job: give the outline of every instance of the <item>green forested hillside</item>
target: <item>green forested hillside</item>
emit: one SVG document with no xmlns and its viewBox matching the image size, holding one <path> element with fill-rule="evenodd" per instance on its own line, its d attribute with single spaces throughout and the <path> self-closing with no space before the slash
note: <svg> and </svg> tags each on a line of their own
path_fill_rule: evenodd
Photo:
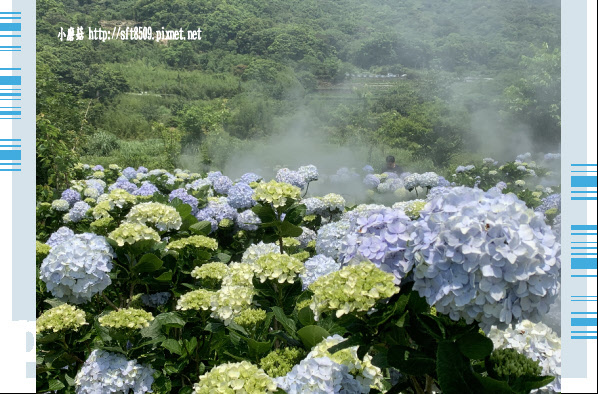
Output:
<svg viewBox="0 0 598 394">
<path fill-rule="evenodd" d="M 511 144 L 524 150 L 526 140 L 541 152 L 559 148 L 560 134 L 560 2 L 555 0 L 379 0 L 363 2 L 356 0 L 285 1 L 243 0 L 42 0 L 37 2 L 38 185 L 47 185 L 46 193 L 67 180 L 71 165 L 82 155 L 91 162 L 170 167 L 184 163 L 202 169 L 222 167 L 231 155 L 263 138 L 297 126 L 298 119 L 309 119 L 309 131 L 334 144 L 367 146 L 373 163 L 381 152 L 392 152 L 407 166 L 415 163 L 441 171 L 456 161 L 493 149 L 510 151 Z M 116 25 L 203 31 L 201 41 L 89 41 L 61 42 L 57 36 L 61 27 L 110 28 Z"/>
</svg>

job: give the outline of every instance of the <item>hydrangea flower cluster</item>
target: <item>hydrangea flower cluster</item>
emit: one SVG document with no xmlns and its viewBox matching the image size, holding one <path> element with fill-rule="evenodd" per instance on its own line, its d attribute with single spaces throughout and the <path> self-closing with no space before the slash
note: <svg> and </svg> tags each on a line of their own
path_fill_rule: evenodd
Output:
<svg viewBox="0 0 598 394">
<path fill-rule="evenodd" d="M 532 319 L 538 321 L 548 310 L 559 290 L 560 261 L 560 248 L 549 226 L 513 194 L 504 194 L 494 191 L 458 187 L 452 189 L 448 194 L 435 198 L 420 212 L 422 219 L 414 223 L 412 248 L 410 252 L 416 262 L 414 289 L 441 313 L 448 314 L 454 321 L 464 317 L 468 324 L 477 320 L 485 331 L 492 325 L 505 326 L 513 321 Z"/>
<path fill-rule="evenodd" d="M 336 222 L 332 222 L 321 226 L 317 233 L 316 244 L 316 253 L 324 255 L 337 260 L 340 254 L 340 248 L 343 240 L 349 232 L 351 228 L 351 222 L 347 219 L 342 219 Z"/>
<path fill-rule="evenodd" d="M 212 184 L 209 179 L 205 178 L 207 179 L 198 179 L 189 184 L 188 184 L 184 187 L 187 189 L 198 190 L 206 186 L 209 186 L 211 194 L 213 195 L 213 191 L 211 190 L 211 186 Z"/>
<path fill-rule="evenodd" d="M 504 330 L 493 327 L 488 335 L 493 342 L 496 349 L 512 348 L 525 355 L 535 361 L 539 361 L 541 366 L 543 375 L 548 375 L 555 376 L 555 380 L 548 385 L 535 392 L 540 393 L 556 393 L 561 392 L 561 340 L 549 327 L 542 323 L 535 324 L 527 320 L 523 320 L 514 327 L 509 327 Z"/>
<path fill-rule="evenodd" d="M 66 222 L 71 222 L 76 223 L 80 221 L 85 217 L 87 213 L 91 208 L 89 204 L 83 201 L 77 201 L 73 206 L 68 213 L 64 218 Z"/>
<path fill-rule="evenodd" d="M 141 186 L 131 194 L 138 196 L 153 196 L 154 194 L 159 192 L 159 189 L 154 185 L 148 181 L 143 181 Z"/>
<path fill-rule="evenodd" d="M 395 276 L 382 271 L 369 261 L 365 261 L 355 265 L 348 266 L 319 278 L 309 286 L 314 294 L 310 306 L 317 318 L 324 311 L 336 311 L 336 317 L 353 312 L 367 312 L 374 306 L 379 299 L 388 298 L 398 291 L 393 282 Z"/>
<path fill-rule="evenodd" d="M 306 248 L 310 242 L 315 241 L 317 235 L 316 232 L 306 227 L 302 226 L 301 228 L 303 231 L 301 235 L 295 238 L 295 239 L 299 241 L 299 245 L 303 248 Z"/>
<path fill-rule="evenodd" d="M 403 211 L 385 208 L 376 210 L 370 210 L 352 220 L 352 225 L 348 235 L 342 240 L 339 260 L 344 266 L 354 260 L 360 261 L 366 259 L 372 262 L 379 268 L 394 275 L 396 284 L 400 284 L 401 280 L 410 272 L 413 266 L 413 260 L 406 256 L 406 252 L 410 238 L 411 221 Z"/>
<path fill-rule="evenodd" d="M 252 198 L 254 191 L 248 184 L 242 183 L 238 183 L 233 186 L 229 188 L 228 193 L 227 201 L 230 206 L 236 209 L 243 209 L 252 207 L 257 202 Z"/>
<path fill-rule="evenodd" d="M 52 234 L 46 242 L 46 244 L 52 248 L 59 245 L 75 236 L 73 231 L 67 227 L 61 227 Z"/>
<path fill-rule="evenodd" d="M 239 229 L 247 231 L 253 231 L 258 230 L 259 226 L 261 222 L 260 218 L 252 210 L 248 209 L 238 214 L 236 223 Z"/>
<path fill-rule="evenodd" d="M 139 363 L 135 360 L 128 360 L 122 355 L 96 349 L 92 351 L 75 378 L 76 394 L 83 394 L 110 393 L 127 393 L 131 391 L 135 394 L 140 394 L 152 392 L 151 387 L 154 380 L 153 376 L 154 370 Z"/>
<path fill-rule="evenodd" d="M 152 308 L 156 308 L 160 306 L 165 304 L 169 300 L 171 296 L 171 292 L 160 292 L 152 294 L 145 294 L 141 295 L 141 300 L 144 305 Z"/>
<path fill-rule="evenodd" d="M 244 174 L 239 178 L 239 182 L 242 183 L 248 184 L 248 185 L 254 182 L 259 182 L 262 178 L 262 177 L 254 173 L 249 172 Z"/>
<path fill-rule="evenodd" d="M 369 189 L 377 189 L 380 184 L 380 179 L 376 176 L 372 174 L 367 174 L 364 178 L 363 180 L 363 184 Z"/>
<path fill-rule="evenodd" d="M 36 262 L 39 264 L 48 255 L 52 247 L 48 245 L 36 240 Z"/>
<path fill-rule="evenodd" d="M 303 166 L 299 167 L 297 172 L 301 175 L 306 183 L 317 181 L 319 177 L 318 171 L 316 166 L 312 165 L 305 165 L 307 166 Z"/>
<path fill-rule="evenodd" d="M 90 301 L 92 296 L 102 291 L 112 283 L 108 274 L 112 268 L 112 260 L 114 253 L 111 247 L 106 241 L 104 237 L 89 233 L 72 236 L 67 242 L 61 243 L 53 247 L 49 254 L 44 260 L 40 267 L 40 278 L 46 285 L 47 290 L 61 301 L 79 304 Z"/>
<path fill-rule="evenodd" d="M 298 200 L 300 196 L 300 188 L 287 183 L 280 183 L 274 180 L 266 183 L 260 183 L 256 188 L 253 197 L 256 201 L 273 205 L 274 209 L 285 205 L 288 199 Z"/>
<path fill-rule="evenodd" d="M 280 252 L 279 246 L 273 243 L 268 243 L 266 244 L 261 241 L 259 243 L 250 245 L 243 254 L 241 262 L 248 264 L 253 264 L 261 257 L 267 254 Z"/>
<path fill-rule="evenodd" d="M 253 286 L 224 286 L 217 291 L 214 297 L 212 297 L 211 302 L 212 317 L 223 321 L 225 325 L 229 325 L 233 321 L 234 317 L 238 316 L 243 310 L 247 309 L 251 306 L 255 292 Z"/>
<path fill-rule="evenodd" d="M 99 318 L 98 320 L 101 325 L 105 327 L 120 329 L 140 329 L 149 326 L 149 322 L 155 320 L 152 314 L 141 309 L 131 308 L 123 308 L 109 313 Z"/>
<path fill-rule="evenodd" d="M 545 214 L 548 210 L 553 209 L 560 213 L 561 207 L 561 193 L 556 193 L 548 196 L 543 199 L 541 205 L 536 208 L 535 211 Z"/>
<path fill-rule="evenodd" d="M 215 239 L 208 237 L 200 235 L 196 235 L 184 238 L 183 238 L 170 242 L 166 247 L 167 249 L 172 250 L 181 250 L 189 246 L 196 248 L 202 248 L 214 251 L 218 248 L 218 243 Z"/>
<path fill-rule="evenodd" d="M 305 271 L 305 267 L 301 261 L 293 257 L 278 253 L 269 253 L 258 258 L 254 264 L 254 268 L 255 276 L 263 283 L 268 279 L 275 280 L 279 283 L 294 283 L 296 277 Z"/>
<path fill-rule="evenodd" d="M 322 255 L 316 255 L 304 262 L 305 269 L 304 273 L 300 274 L 304 290 L 319 278 L 327 275 L 333 272 L 340 270 L 341 264 L 329 257 Z"/>
<path fill-rule="evenodd" d="M 414 220 L 418 219 L 420 215 L 420 211 L 424 208 L 427 202 L 426 200 L 418 199 L 409 201 L 399 202 L 393 204 L 392 209 L 396 210 L 400 210 L 404 211 L 407 216 L 411 219 Z M 436 190 L 437 188 L 432 189 Z"/>
<path fill-rule="evenodd" d="M 207 263 L 197 267 L 195 267 L 191 273 L 191 276 L 197 279 L 214 279 L 220 281 L 227 275 L 229 270 L 227 265 L 223 263 L 217 262 L 213 262 L 211 263 Z"/>
<path fill-rule="evenodd" d="M 346 167 L 341 167 L 341 168 L 337 170 L 336 174 L 330 176 L 330 181 L 334 183 L 344 183 L 353 181 L 358 178 L 360 177 L 360 175 L 354 171 Z"/>
<path fill-rule="evenodd" d="M 302 189 L 306 186 L 307 182 L 302 173 L 297 171 L 293 171 L 287 168 L 283 168 L 278 170 L 276 176 L 276 181 L 281 183 L 285 183 L 290 184 L 299 188 Z"/>
<path fill-rule="evenodd" d="M 246 309 L 241 311 L 239 315 L 234 318 L 234 322 L 239 325 L 243 327 L 249 328 L 253 327 L 262 322 L 266 320 L 266 311 L 262 309 Z"/>
<path fill-rule="evenodd" d="M 254 282 L 252 282 L 254 275 L 253 264 L 235 262 L 228 265 L 228 270 L 227 274 L 223 277 L 222 282 L 222 286 L 247 286 L 252 287 Z"/>
<path fill-rule="evenodd" d="M 176 309 L 185 311 L 186 310 L 200 310 L 207 311 L 211 309 L 211 305 L 212 301 L 215 296 L 215 292 L 203 289 L 199 289 L 187 293 L 182 295 L 179 299 L 177 303 Z"/>
<path fill-rule="evenodd" d="M 200 221 L 209 221 L 211 224 L 211 230 L 215 232 L 218 228 L 218 225 L 224 218 L 234 222 L 238 215 L 237 211 L 227 203 L 227 197 L 219 197 L 217 198 L 208 198 L 208 204 L 203 209 L 199 210 L 195 216 Z"/>
<path fill-rule="evenodd" d="M 315 393 L 330 394 L 346 394 L 369 393 L 370 389 L 368 386 L 367 391 L 363 391 L 361 386 L 357 380 L 348 372 L 348 367 L 337 363 L 326 357 L 313 358 L 305 359 L 293 367 L 291 371 L 284 376 L 275 378 L 276 385 L 289 394 Z"/>
<path fill-rule="evenodd" d="M 122 175 L 128 179 L 129 180 L 135 179 L 137 175 L 137 171 L 133 168 L 132 167 L 128 167 L 123 170 L 122 171 Z"/>
<path fill-rule="evenodd" d="M 215 367 L 209 372 L 200 376 L 200 382 L 194 385 L 194 394 L 210 394 L 219 392 L 226 393 L 239 393 L 254 394 L 273 393 L 277 391 L 276 383 L 261 369 L 245 360 L 237 363 L 226 363 Z"/>
<path fill-rule="evenodd" d="M 139 187 L 133 183 L 132 183 L 124 177 L 121 177 L 113 184 L 109 186 L 108 191 L 113 191 L 119 189 L 126 191 L 129 193 L 133 193 Z"/>
<path fill-rule="evenodd" d="M 360 387 L 360 391 L 349 391 L 346 393 L 369 393 L 372 387 L 380 389 L 383 376 L 380 369 L 372 364 L 372 358 L 368 353 L 361 360 L 357 353 L 357 346 L 347 348 L 332 354 L 327 350 L 343 341 L 346 339 L 338 335 L 334 335 L 325 339 L 313 348 L 306 358 L 307 359 L 326 357 L 336 363 L 347 367 L 349 372 L 356 380 Z"/>
<path fill-rule="evenodd" d="M 141 203 L 133 207 L 125 217 L 128 222 L 141 224 L 149 226 L 153 226 L 159 231 L 163 231 L 178 230 L 182 224 L 182 220 L 180 215 L 175 208 L 164 204 L 153 202 L 148 202 L 146 203 Z"/>
<path fill-rule="evenodd" d="M 404 180 L 404 188 L 410 191 L 418 187 L 430 189 L 434 187 L 439 186 L 440 178 L 436 173 L 432 172 L 425 172 L 427 173 L 420 174 L 414 173 L 408 176 Z"/>
<path fill-rule="evenodd" d="M 299 363 L 299 362 L 305 354 L 304 351 L 298 348 L 293 348 L 287 347 L 282 349 L 277 349 L 271 352 L 263 358 L 260 361 L 259 365 L 268 375 L 275 378 L 283 376 L 290 372 L 295 365 Z"/>
<path fill-rule="evenodd" d="M 306 214 L 309 215 L 317 215 L 315 214 L 321 215 L 324 210 L 326 209 L 324 204 L 322 200 L 319 198 L 315 197 L 311 197 L 309 198 L 303 199 L 302 198 L 301 203 L 306 206 Z"/>
<path fill-rule="evenodd" d="M 67 200 L 61 199 L 57 199 L 52 202 L 51 207 L 56 211 L 61 212 L 65 212 L 69 210 L 70 209 L 70 205 Z"/>
<path fill-rule="evenodd" d="M 404 187 L 404 181 L 398 178 L 385 178 L 387 179 L 383 182 L 379 183 L 377 187 L 378 192 L 383 193 L 392 193 Z"/>
<path fill-rule="evenodd" d="M 80 193 L 74 190 L 69 188 L 69 189 L 64 190 L 61 195 L 61 199 L 67 201 L 70 207 L 71 206 L 72 206 L 77 202 L 81 200 L 81 196 Z"/>
<path fill-rule="evenodd" d="M 219 194 L 225 195 L 228 194 L 229 190 L 233 185 L 233 184 L 232 180 L 228 177 L 223 175 L 213 180 L 212 184 L 215 192 Z"/>
<path fill-rule="evenodd" d="M 47 331 L 57 332 L 71 330 L 77 331 L 82 326 L 87 324 L 85 318 L 85 312 L 71 305 L 63 304 L 43 312 L 36 321 L 36 332 L 39 333 Z"/>
<path fill-rule="evenodd" d="M 156 242 L 160 242 L 160 236 L 154 229 L 142 224 L 138 223 L 122 222 L 120 226 L 107 235 L 108 237 L 116 242 L 118 246 L 122 247 L 126 244 L 134 244 L 139 241 L 146 240 L 152 240 Z"/>
<path fill-rule="evenodd" d="M 475 169 L 475 166 L 473 165 L 469 165 L 465 166 L 458 166 L 455 171 L 456 174 L 467 172 L 471 171 L 471 170 Z"/>
<path fill-rule="evenodd" d="M 365 165 L 362 169 L 363 172 L 370 174 L 375 172 L 374 168 L 370 165 Z"/>
<path fill-rule="evenodd" d="M 198 211 L 198 199 L 193 196 L 189 195 L 185 188 L 180 188 L 172 191 L 169 195 L 169 202 L 176 198 L 180 199 L 184 203 L 190 205 L 192 209 L 191 214 L 196 215 Z"/>
<path fill-rule="evenodd" d="M 548 153 L 544 155 L 544 160 L 549 161 L 560 160 L 561 156 L 561 154 L 559 153 Z"/>
</svg>

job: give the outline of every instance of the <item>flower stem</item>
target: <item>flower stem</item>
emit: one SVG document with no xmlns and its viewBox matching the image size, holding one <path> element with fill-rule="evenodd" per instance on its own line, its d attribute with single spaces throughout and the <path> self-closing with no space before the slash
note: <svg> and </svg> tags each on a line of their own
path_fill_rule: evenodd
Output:
<svg viewBox="0 0 598 394">
<path fill-rule="evenodd" d="M 113 302 L 108 299 L 104 293 L 101 294 L 102 297 L 108 305 L 110 305 L 113 309 L 118 310 L 120 310 L 119 309 Z"/>
</svg>

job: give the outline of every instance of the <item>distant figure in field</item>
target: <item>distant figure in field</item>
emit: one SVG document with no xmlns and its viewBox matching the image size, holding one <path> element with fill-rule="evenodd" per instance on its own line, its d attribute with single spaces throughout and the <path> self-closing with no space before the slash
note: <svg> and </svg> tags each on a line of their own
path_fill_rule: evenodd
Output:
<svg viewBox="0 0 598 394">
<path fill-rule="evenodd" d="M 382 169 L 381 173 L 382 172 L 392 172 L 398 174 L 400 174 L 404 171 L 400 167 L 396 165 L 395 161 L 395 157 L 391 155 L 390 155 L 386 157 L 386 167 Z"/>
</svg>

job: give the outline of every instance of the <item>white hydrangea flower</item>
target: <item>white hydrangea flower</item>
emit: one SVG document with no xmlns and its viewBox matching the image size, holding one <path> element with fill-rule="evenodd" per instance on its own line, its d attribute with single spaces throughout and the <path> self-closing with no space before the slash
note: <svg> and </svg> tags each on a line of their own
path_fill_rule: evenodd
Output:
<svg viewBox="0 0 598 394">
<path fill-rule="evenodd" d="M 182 224 L 182 220 L 180 215 L 175 208 L 164 204 L 153 202 L 149 202 L 139 204 L 133 207 L 126 217 L 126 220 L 133 223 L 138 223 L 151 226 L 155 226 L 160 231 L 178 230 Z"/>
<path fill-rule="evenodd" d="M 269 243 L 265 244 L 261 241 L 257 244 L 253 244 L 248 247 L 243 254 L 241 262 L 248 264 L 253 264 L 261 257 L 269 253 L 273 253 L 280 252 L 280 247 L 273 243 Z"/>
</svg>

